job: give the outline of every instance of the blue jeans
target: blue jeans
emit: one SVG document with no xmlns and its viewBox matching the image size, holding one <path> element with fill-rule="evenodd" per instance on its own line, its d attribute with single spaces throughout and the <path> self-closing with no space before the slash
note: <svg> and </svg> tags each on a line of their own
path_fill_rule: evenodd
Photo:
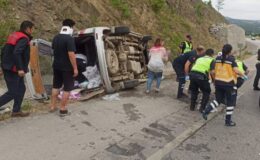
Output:
<svg viewBox="0 0 260 160">
<path fill-rule="evenodd" d="M 157 82 L 156 84 L 156 88 L 159 89 L 162 77 L 162 72 L 153 72 L 149 70 L 148 71 L 148 75 L 147 86 L 147 90 L 151 91 L 149 90 L 151 90 L 152 83 L 155 78 Z"/>
</svg>

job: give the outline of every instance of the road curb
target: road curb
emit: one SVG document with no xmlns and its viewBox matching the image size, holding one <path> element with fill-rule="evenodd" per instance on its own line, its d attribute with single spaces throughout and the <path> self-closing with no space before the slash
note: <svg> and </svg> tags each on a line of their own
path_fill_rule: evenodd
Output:
<svg viewBox="0 0 260 160">
<path fill-rule="evenodd" d="M 149 160 L 159 160 L 161 159 L 168 154 L 174 149 L 177 147 L 186 140 L 193 135 L 198 131 L 204 126 L 216 117 L 222 113 L 223 108 L 221 111 L 214 113 L 210 114 L 207 121 L 203 120 L 203 119 L 198 122 L 197 122 L 191 127 L 186 130 L 180 135 L 178 136 L 172 141 L 167 144 L 162 148 L 153 154 L 151 156 L 146 159 Z"/>
</svg>

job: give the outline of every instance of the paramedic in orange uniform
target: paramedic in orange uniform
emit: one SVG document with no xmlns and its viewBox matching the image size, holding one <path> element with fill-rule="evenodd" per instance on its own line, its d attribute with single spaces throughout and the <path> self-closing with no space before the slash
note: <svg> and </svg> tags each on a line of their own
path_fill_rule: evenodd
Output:
<svg viewBox="0 0 260 160">
<path fill-rule="evenodd" d="M 225 125 L 229 127 L 235 126 L 237 124 L 236 123 L 232 121 L 232 116 L 234 108 L 236 101 L 236 97 L 235 97 L 231 95 L 236 94 L 236 90 L 237 76 L 238 75 L 244 79 L 248 79 L 246 75 L 240 71 L 239 70 L 236 62 L 234 56 L 231 55 L 232 47 L 230 44 L 225 44 L 223 47 L 222 51 L 222 55 L 217 57 L 215 61 L 215 63 L 212 67 L 212 76 L 214 79 L 216 94 L 216 100 L 215 100 L 208 104 L 206 108 L 203 112 L 202 114 L 204 119 L 207 120 L 207 116 L 210 112 L 218 107 L 220 103 L 224 103 L 225 99 L 226 101 L 226 112 Z"/>
</svg>

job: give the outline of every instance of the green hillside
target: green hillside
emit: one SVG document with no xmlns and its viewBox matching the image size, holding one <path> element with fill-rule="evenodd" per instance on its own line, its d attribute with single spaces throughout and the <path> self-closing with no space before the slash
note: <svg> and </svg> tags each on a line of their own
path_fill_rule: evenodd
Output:
<svg viewBox="0 0 260 160">
<path fill-rule="evenodd" d="M 260 34 L 260 21 L 248 20 L 244 20 L 236 19 L 228 18 L 228 17 L 226 18 L 230 23 L 235 24 L 241 27 L 245 30 L 247 35 L 256 34 Z"/>
<path fill-rule="evenodd" d="M 114 26 L 127 25 L 133 30 L 145 34 L 149 34 L 155 37 L 159 36 L 165 39 L 167 47 L 175 53 L 177 52 L 178 44 L 184 40 L 186 34 L 191 34 L 193 37 L 194 45 L 202 44 L 208 47 L 220 47 L 222 44 L 208 33 L 209 28 L 212 24 L 225 22 L 225 18 L 213 9 L 212 6 L 205 4 L 200 0 L 117 0 L 97 0 L 93 1 L 85 0 L 71 0 L 55 1 L 55 3 L 51 0 L 18 1 L 10 0 L 0 0 L 0 8 L 2 13 L 0 15 L 0 45 L 2 45 L 5 40 L 7 35 L 17 27 L 20 22 L 26 19 L 32 20 L 36 25 L 36 32 L 34 36 L 36 38 L 43 38 L 49 40 L 59 31 L 61 22 L 65 18 L 73 18 L 77 23 L 77 30 L 95 26 Z"/>
</svg>

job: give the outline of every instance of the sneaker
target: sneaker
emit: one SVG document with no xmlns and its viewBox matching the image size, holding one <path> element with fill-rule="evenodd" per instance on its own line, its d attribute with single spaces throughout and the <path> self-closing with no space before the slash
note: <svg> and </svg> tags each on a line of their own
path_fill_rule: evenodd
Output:
<svg viewBox="0 0 260 160">
<path fill-rule="evenodd" d="M 156 88 L 155 87 L 155 92 L 158 93 L 160 92 L 160 89 Z"/>
<path fill-rule="evenodd" d="M 11 117 L 15 117 L 13 118 L 18 117 L 27 117 L 31 114 L 27 112 L 27 113 L 21 111 L 19 112 L 12 112 Z"/>
<path fill-rule="evenodd" d="M 229 127 L 233 127 L 236 126 L 236 123 L 232 121 L 228 122 L 227 123 L 226 121 L 225 126 Z"/>
<path fill-rule="evenodd" d="M 146 94 L 149 94 L 150 92 L 150 90 L 146 90 Z"/>
<path fill-rule="evenodd" d="M 260 91 L 260 88 L 258 87 L 254 87 L 255 92 L 256 91 Z"/>
</svg>

